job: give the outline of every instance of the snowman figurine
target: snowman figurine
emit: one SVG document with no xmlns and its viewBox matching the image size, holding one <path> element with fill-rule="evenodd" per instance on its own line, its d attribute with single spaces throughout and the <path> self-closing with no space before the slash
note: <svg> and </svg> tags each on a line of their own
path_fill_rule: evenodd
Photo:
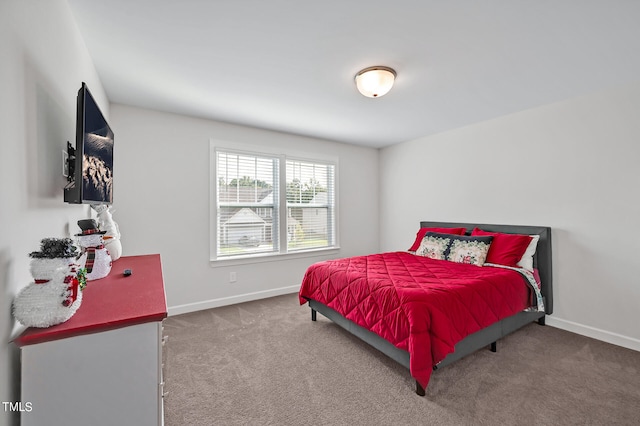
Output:
<svg viewBox="0 0 640 426">
<path fill-rule="evenodd" d="M 80 306 L 82 301 L 82 294 L 81 290 L 84 286 L 83 272 L 75 262 L 76 248 L 70 238 L 46 238 L 41 241 L 41 251 L 31 253 L 30 271 L 35 280 L 20 291 L 13 302 L 13 312 L 16 319 L 25 326 L 43 328 L 64 322 L 71 318 Z"/>
<path fill-rule="evenodd" d="M 122 253 L 122 246 L 120 240 L 120 233 L 118 225 L 113 219 L 111 206 L 104 204 L 91 204 L 91 208 L 97 213 L 97 219 L 100 229 L 107 231 L 103 236 L 104 245 L 109 251 L 112 261 L 118 260 Z"/>
<path fill-rule="evenodd" d="M 111 272 L 112 260 L 110 254 L 104 244 L 103 236 L 107 231 L 100 231 L 96 219 L 84 219 L 77 222 L 82 232 L 76 235 L 78 243 L 82 249 L 82 254 L 78 262 L 82 267 L 86 269 L 86 277 L 87 281 L 100 279 L 105 277 Z"/>
</svg>

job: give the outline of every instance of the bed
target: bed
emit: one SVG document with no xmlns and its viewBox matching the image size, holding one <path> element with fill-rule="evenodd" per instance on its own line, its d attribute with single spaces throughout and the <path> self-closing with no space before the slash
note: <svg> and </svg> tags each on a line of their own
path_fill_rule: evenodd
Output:
<svg viewBox="0 0 640 426">
<path fill-rule="evenodd" d="M 311 309 L 311 319 L 315 321 L 319 312 L 335 323 L 409 369 L 416 383 L 416 393 L 423 396 L 432 372 L 484 347 L 488 347 L 495 352 L 499 339 L 532 322 L 545 323 L 545 316 L 553 313 L 551 238 L 551 229 L 547 227 L 423 221 L 412 249 L 416 249 L 422 239 L 441 242 L 448 236 L 453 241 L 461 240 L 486 241 L 489 250 L 498 250 L 498 239 L 513 239 L 537 236 L 526 250 L 535 249 L 526 272 L 521 264 L 506 266 L 489 262 L 491 255 L 477 264 L 467 264 L 468 259 L 459 263 L 426 255 L 424 243 L 419 248 L 420 256 L 414 251 L 384 253 L 320 262 L 309 267 L 303 280 L 299 295 L 301 305 L 308 302 Z M 442 233 L 444 229 L 457 229 L 458 237 Z"/>
</svg>

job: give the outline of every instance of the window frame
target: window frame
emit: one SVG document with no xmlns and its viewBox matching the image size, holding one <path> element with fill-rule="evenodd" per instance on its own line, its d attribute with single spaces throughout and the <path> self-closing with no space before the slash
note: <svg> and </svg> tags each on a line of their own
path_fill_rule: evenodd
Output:
<svg viewBox="0 0 640 426">
<path fill-rule="evenodd" d="M 249 255 L 278 252 L 279 237 L 273 239 L 274 230 L 277 235 L 279 230 L 280 203 L 273 198 L 271 204 L 265 205 L 256 199 L 252 200 L 240 200 L 240 194 L 246 191 L 241 191 L 239 186 L 236 192 L 236 202 L 229 200 L 219 203 L 217 193 L 215 198 L 216 206 L 216 244 L 216 257 L 223 259 L 227 259 L 247 255 L 246 251 L 235 255 L 231 254 L 220 255 L 220 249 L 219 238 L 223 233 L 219 231 L 222 226 L 221 219 L 219 215 L 223 209 L 248 209 L 259 216 L 258 209 L 272 209 L 272 217 L 276 217 L 277 221 L 271 223 L 271 247 L 267 247 Z M 271 163 L 268 171 L 271 175 L 271 179 L 273 186 L 271 190 L 272 198 L 278 196 L 279 198 L 280 190 L 279 167 L 281 160 L 278 156 L 259 153 L 252 153 L 227 149 L 217 149 L 214 154 L 212 159 L 216 167 L 215 180 L 212 184 L 217 192 L 219 179 L 223 178 L 218 173 L 217 167 L 219 164 L 218 154 L 222 154 L 231 157 L 238 157 L 236 167 L 241 168 L 241 163 L 245 167 L 251 163 L 244 162 L 249 159 L 256 162 L 256 174 L 255 178 L 257 178 L 257 162 L 263 162 Z M 238 180 L 244 177 L 238 174 L 233 177 Z M 229 165 L 227 162 L 227 172 Z M 229 178 L 228 175 L 224 177 Z"/>
<path fill-rule="evenodd" d="M 339 180 L 339 167 L 337 158 L 320 154 L 273 148 L 240 143 L 232 143 L 211 138 L 210 148 L 210 266 L 215 267 L 231 265 L 242 263 L 256 263 L 298 258 L 310 257 L 338 253 L 340 249 L 339 242 L 339 212 L 338 208 L 339 192 L 338 184 Z M 259 157 L 277 158 L 278 164 L 278 194 L 277 209 L 278 223 L 275 227 L 278 231 L 278 241 L 274 243 L 274 250 L 267 252 L 218 256 L 218 215 L 217 186 L 217 152 L 222 152 Z M 287 224 L 286 171 L 287 160 L 296 161 L 333 166 L 333 245 L 306 249 L 289 250 L 287 240 Z"/>
<path fill-rule="evenodd" d="M 285 186 L 282 190 L 285 203 L 285 210 L 281 211 L 286 215 L 285 222 L 288 229 L 289 208 L 297 208 L 306 209 L 315 208 L 316 210 L 320 208 L 327 208 L 327 219 L 333 214 L 333 223 L 332 232 L 327 234 L 328 246 L 314 247 L 318 249 L 326 248 L 330 248 L 336 245 L 337 237 L 337 227 L 335 223 L 337 216 L 335 206 L 337 201 L 336 184 L 336 180 L 337 167 L 334 162 L 322 160 L 311 160 L 308 158 L 301 158 L 287 155 L 284 161 L 285 181 L 287 180 L 286 170 L 288 169 L 288 163 L 291 162 L 304 164 L 304 163 L 316 166 L 333 167 L 331 175 L 333 180 L 327 182 L 327 193 L 332 196 L 332 202 L 327 202 L 326 205 L 313 205 L 305 206 L 304 203 L 289 203 L 287 189 L 288 182 L 285 182 Z M 286 243 L 288 253 L 294 253 L 313 249 L 313 247 L 307 249 L 299 248 L 289 248 L 289 241 L 287 238 Z"/>
</svg>

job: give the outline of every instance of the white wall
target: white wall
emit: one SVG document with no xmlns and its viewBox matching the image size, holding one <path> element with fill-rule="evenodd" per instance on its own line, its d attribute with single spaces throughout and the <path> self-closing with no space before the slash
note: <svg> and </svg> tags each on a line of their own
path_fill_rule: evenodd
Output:
<svg viewBox="0 0 640 426">
<path fill-rule="evenodd" d="M 294 290 L 308 265 L 323 256 L 233 267 L 209 267 L 209 138 L 335 155 L 340 160 L 340 257 L 408 248 L 422 219 L 544 225 L 553 227 L 555 313 L 548 323 L 640 350 L 637 308 L 640 301 L 640 288 L 635 271 L 640 240 L 634 237 L 640 204 L 637 199 L 640 177 L 638 170 L 640 122 L 640 85 L 635 85 L 551 105 L 391 147 L 381 151 L 116 105 L 110 106 L 67 5 L 63 0 L 2 0 L 0 4 L 0 201 L 0 331 L 0 401 L 17 401 L 18 353 L 9 341 L 14 324 L 10 312 L 10 302 L 19 289 L 30 282 L 27 253 L 37 249 L 42 237 L 68 235 L 68 224 L 88 215 L 87 208 L 62 203 L 61 153 L 66 141 L 74 139 L 75 97 L 81 81 L 86 81 L 116 133 L 115 216 L 122 230 L 124 254 L 162 253 L 169 305 L 174 313 Z M 0 426 L 12 424 L 15 417 L 0 411 Z M 230 270 L 237 272 L 237 283 L 227 283 Z"/>
<path fill-rule="evenodd" d="M 640 350 L 640 330 L 639 324 L 640 288 L 637 269 L 640 240 L 636 235 L 640 213 L 639 189 L 640 185 L 640 83 L 522 112 L 437 135 L 418 139 L 382 150 L 380 156 L 380 190 L 381 250 L 407 249 L 413 240 L 420 220 L 433 220 L 551 226 L 553 240 L 554 314 L 547 322 L 552 325 L 624 346 Z"/>
<path fill-rule="evenodd" d="M 174 314 L 297 291 L 306 268 L 312 263 L 328 257 L 320 256 L 212 268 L 209 261 L 209 231 L 210 187 L 209 147 L 211 138 L 226 141 L 230 147 L 235 143 L 263 146 L 270 150 L 277 149 L 338 158 L 339 223 L 340 257 L 378 252 L 378 150 L 165 113 L 116 104 L 112 104 L 110 124 L 115 133 L 114 154 L 114 220 L 118 223 L 122 236 L 123 254 L 161 253 L 169 313 Z M 228 283 L 231 270 L 237 273 L 237 283 Z"/>
<path fill-rule="evenodd" d="M 11 301 L 19 289 L 31 282 L 28 253 L 39 249 L 40 240 L 45 237 L 62 237 L 67 235 L 67 224 L 85 216 L 88 212 L 82 206 L 70 206 L 63 203 L 62 151 L 68 140 L 73 142 L 75 137 L 76 94 L 83 81 L 87 82 L 103 111 L 108 115 L 109 107 L 105 94 L 66 1 L 4 0 L 0 3 L 0 288 L 0 370 L 0 401 L 19 401 L 18 382 L 19 375 L 18 350 L 9 342 L 14 323 L 11 313 Z M 0 412 L 0 425 L 14 424 L 16 418 L 1 407 Z"/>
</svg>

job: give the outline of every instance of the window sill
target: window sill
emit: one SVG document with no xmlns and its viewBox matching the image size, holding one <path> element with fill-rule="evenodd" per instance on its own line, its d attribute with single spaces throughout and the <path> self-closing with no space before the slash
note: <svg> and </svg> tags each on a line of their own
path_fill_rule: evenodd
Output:
<svg viewBox="0 0 640 426">
<path fill-rule="evenodd" d="M 290 260 L 301 258 L 317 257 L 322 256 L 331 256 L 339 253 L 341 247 L 337 247 L 314 249 L 285 253 L 268 253 L 240 256 L 236 256 L 228 258 L 210 259 L 210 266 L 214 268 L 221 267 L 246 264 L 250 264 L 281 261 Z"/>
</svg>

